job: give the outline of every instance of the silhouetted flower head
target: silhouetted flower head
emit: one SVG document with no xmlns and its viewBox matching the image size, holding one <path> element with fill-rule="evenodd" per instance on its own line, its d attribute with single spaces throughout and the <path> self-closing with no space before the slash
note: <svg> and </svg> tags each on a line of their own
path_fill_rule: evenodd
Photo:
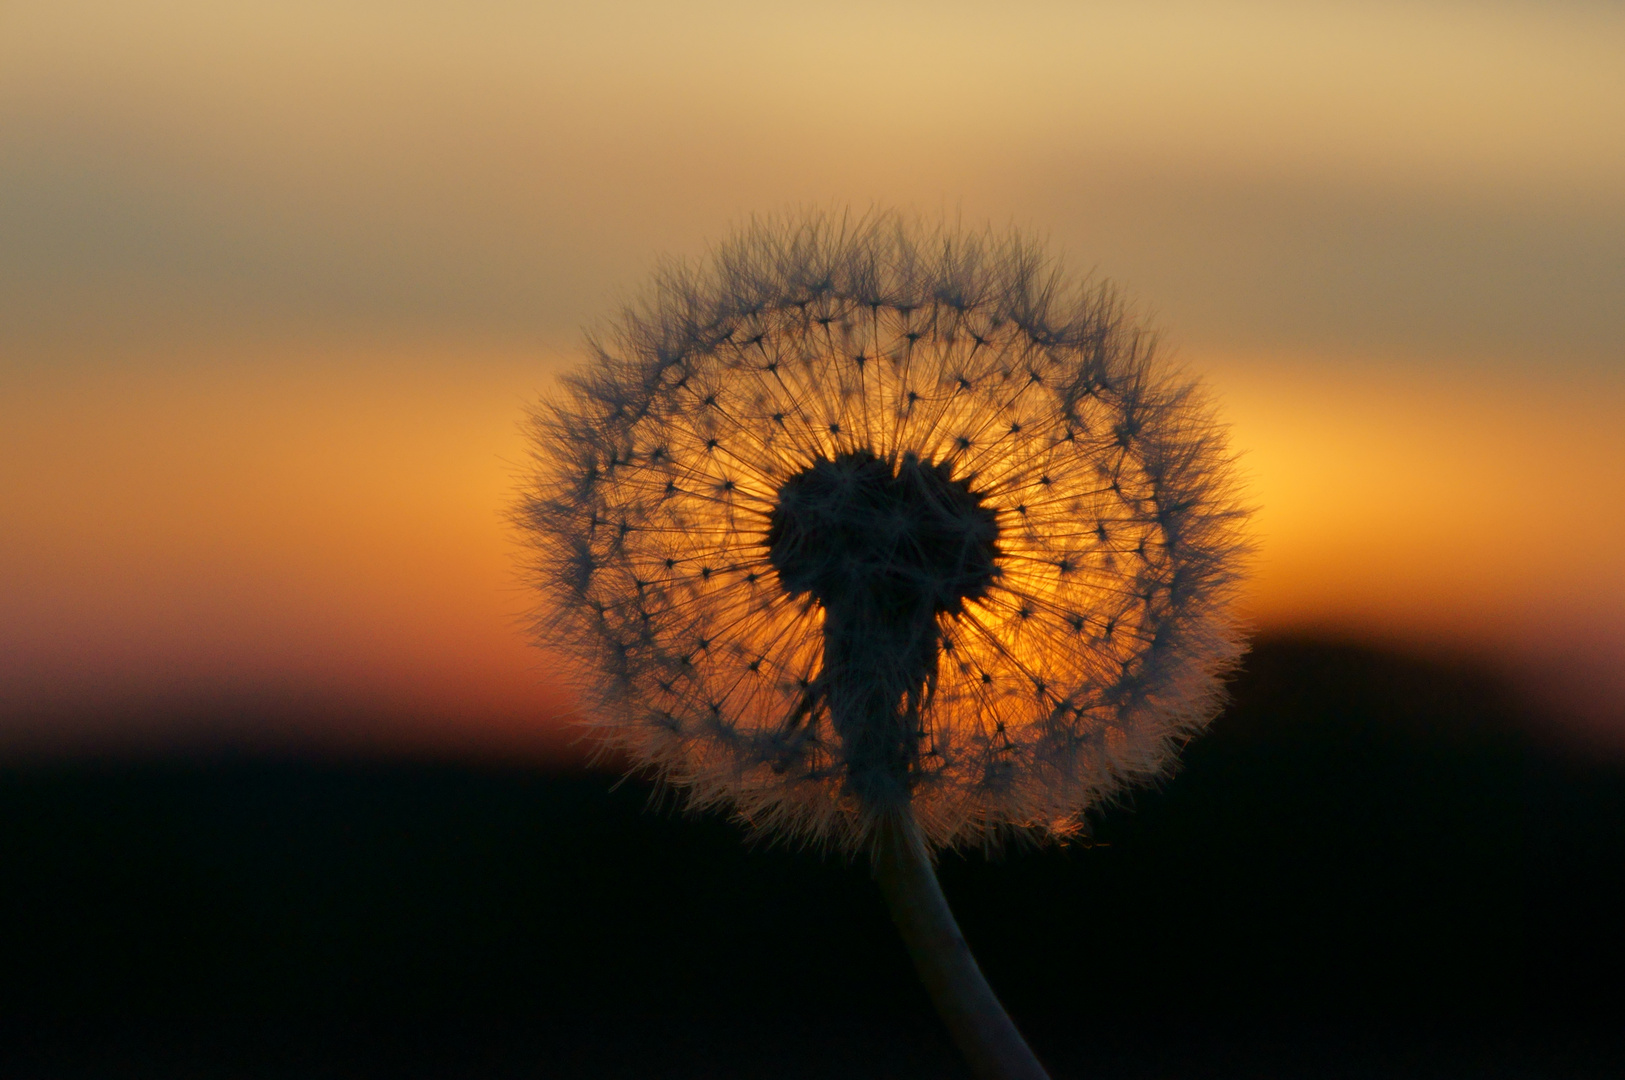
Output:
<svg viewBox="0 0 1625 1080">
<path fill-rule="evenodd" d="M 933 845 L 989 838 L 1011 827 L 1073 831 L 1085 811 L 1125 783 L 1153 777 L 1218 708 L 1221 677 L 1242 651 L 1229 606 L 1245 547 L 1224 437 L 1199 389 L 1156 361 L 1153 338 L 1130 320 L 1108 287 L 1072 288 L 1038 246 L 1022 237 L 920 227 L 889 213 L 851 220 L 816 214 L 751 224 L 694 267 L 666 265 L 642 300 L 592 343 L 593 356 L 533 418 L 534 474 L 516 511 L 542 598 L 535 624 L 544 642 L 580 660 L 595 699 L 590 724 L 703 806 L 728 805 L 755 827 L 861 847 L 881 815 L 907 807 Z"/>
</svg>

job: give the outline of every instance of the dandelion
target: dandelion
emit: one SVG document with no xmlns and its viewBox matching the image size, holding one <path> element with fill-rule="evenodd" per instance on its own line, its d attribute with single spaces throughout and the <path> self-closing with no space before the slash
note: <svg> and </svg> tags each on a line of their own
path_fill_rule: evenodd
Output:
<svg viewBox="0 0 1625 1080">
<path fill-rule="evenodd" d="M 932 852 L 1024 835 L 1069 836 L 1112 793 L 1165 771 L 1178 747 L 1210 720 L 1242 644 L 1229 608 L 1245 546 L 1225 438 L 1198 386 L 1172 372 L 1108 286 L 1073 287 L 1039 245 L 1019 235 L 925 227 L 888 212 L 853 219 L 815 213 L 750 224 L 696 266 L 666 264 L 643 299 L 591 343 L 592 357 L 532 419 L 534 471 L 516 511 L 543 601 L 535 625 L 542 641 L 579 660 L 595 705 L 590 722 L 606 741 L 684 792 L 694 808 L 727 807 L 752 829 L 867 853 L 918 968 L 961 1048 L 984 1076 L 1044 1075 L 975 966 L 934 879 Z"/>
</svg>

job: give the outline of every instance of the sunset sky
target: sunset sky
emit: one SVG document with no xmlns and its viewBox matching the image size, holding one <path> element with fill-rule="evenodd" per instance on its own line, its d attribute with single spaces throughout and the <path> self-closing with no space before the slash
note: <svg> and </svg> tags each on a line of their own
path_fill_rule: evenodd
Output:
<svg viewBox="0 0 1625 1080">
<path fill-rule="evenodd" d="M 564 744 L 567 695 L 517 625 L 527 606 L 503 517 L 522 455 L 520 416 L 579 355 L 582 328 L 613 315 L 661 255 L 693 257 L 752 214 L 810 206 L 887 206 L 1037 232 L 1078 272 L 1113 279 L 1156 324 L 1175 359 L 1215 389 L 1249 478 L 1260 548 L 1246 610 L 1260 630 L 1301 629 L 1489 660 L 1550 709 L 1552 729 L 1625 744 L 1625 10 L 1604 3 L 1070 4 L 525 4 L 510 2 L 59 3 L 0 6 L 0 758 L 183 745 L 545 756 Z"/>
</svg>

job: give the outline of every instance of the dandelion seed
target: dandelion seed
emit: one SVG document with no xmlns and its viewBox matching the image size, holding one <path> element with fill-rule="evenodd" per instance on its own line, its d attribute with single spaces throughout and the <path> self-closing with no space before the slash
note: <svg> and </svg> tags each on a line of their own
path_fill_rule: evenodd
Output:
<svg viewBox="0 0 1625 1080">
<path fill-rule="evenodd" d="M 1217 709 L 1222 677 L 1242 651 L 1230 604 L 1245 546 L 1224 437 L 1198 387 L 1158 363 L 1154 343 L 1105 286 L 1072 290 L 1037 245 L 1021 237 L 921 228 L 889 213 L 858 220 L 816 214 L 751 224 L 696 268 L 666 266 L 643 302 L 592 343 L 593 357 L 532 420 L 535 472 L 514 515 L 531 547 L 540 639 L 579 660 L 596 703 L 592 726 L 702 807 L 728 807 L 753 829 L 869 852 L 905 937 L 947 933 L 959 944 L 935 960 L 910 948 L 958 1040 L 984 1075 L 1043 1075 L 975 969 L 934 882 L 929 852 L 1028 832 L 1071 835 L 1091 809 L 1125 785 L 1155 776 Z"/>
</svg>

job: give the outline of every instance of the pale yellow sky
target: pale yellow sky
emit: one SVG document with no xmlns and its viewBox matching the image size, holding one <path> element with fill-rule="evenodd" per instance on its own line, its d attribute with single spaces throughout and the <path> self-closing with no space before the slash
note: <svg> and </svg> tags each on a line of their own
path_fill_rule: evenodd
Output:
<svg viewBox="0 0 1625 1080">
<path fill-rule="evenodd" d="M 662 251 L 692 251 L 744 215 L 790 204 L 881 201 L 1043 230 L 1078 264 L 1121 280 L 1197 343 L 1541 355 L 1549 362 L 1617 362 L 1625 335 L 1607 307 L 1625 280 L 1625 13 L 1607 6 L 1422 4 L 874 5 L 184 4 L 14 4 L 0 13 L 0 188 L 11 335 L 85 327 L 59 307 L 86 298 L 123 323 L 368 327 L 413 324 L 571 345 L 577 326 Z"/>
</svg>

